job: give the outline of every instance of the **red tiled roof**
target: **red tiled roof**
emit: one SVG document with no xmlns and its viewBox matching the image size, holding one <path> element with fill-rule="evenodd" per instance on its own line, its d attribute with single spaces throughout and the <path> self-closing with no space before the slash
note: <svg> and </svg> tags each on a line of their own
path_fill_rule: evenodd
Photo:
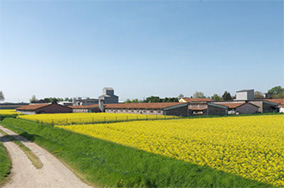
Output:
<svg viewBox="0 0 284 188">
<path fill-rule="evenodd" d="M 265 101 L 267 101 L 275 103 L 284 104 L 284 99 L 265 99 Z"/>
<path fill-rule="evenodd" d="M 33 104 L 22 106 L 16 109 L 17 110 L 36 110 L 43 107 L 50 105 L 52 104 L 49 103 L 45 103 L 41 104 Z"/>
<path fill-rule="evenodd" d="M 181 98 L 187 102 L 207 102 L 214 101 L 208 98 Z"/>
<path fill-rule="evenodd" d="M 161 109 L 178 105 L 182 104 L 178 102 L 172 102 L 170 103 L 126 103 L 110 104 L 105 104 L 105 108 L 107 109 L 112 108 L 129 109 Z"/>
<path fill-rule="evenodd" d="M 215 104 L 226 106 L 229 108 L 233 109 L 238 107 L 244 104 L 245 104 L 245 102 L 241 102 L 235 103 L 237 102 L 233 102 L 231 103 L 217 103 Z"/>
<path fill-rule="evenodd" d="M 98 107 L 98 104 L 96 104 L 92 105 L 80 106 L 67 106 L 73 109 L 86 109 Z"/>
</svg>

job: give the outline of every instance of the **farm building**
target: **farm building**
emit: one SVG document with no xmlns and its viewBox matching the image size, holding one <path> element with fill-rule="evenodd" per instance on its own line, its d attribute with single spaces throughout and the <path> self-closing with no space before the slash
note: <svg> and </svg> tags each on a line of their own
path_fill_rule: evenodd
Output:
<svg viewBox="0 0 284 188">
<path fill-rule="evenodd" d="M 118 96 L 114 95 L 114 91 L 113 88 L 109 88 L 105 87 L 104 89 L 103 87 L 103 95 L 99 96 L 99 100 L 103 100 L 105 104 L 109 104 L 118 103 Z"/>
<path fill-rule="evenodd" d="M 236 92 L 236 100 L 238 100 L 249 101 L 254 100 L 254 90 L 252 89 L 248 89 L 250 90 L 241 90 Z"/>
<path fill-rule="evenodd" d="M 212 100 L 207 98 L 182 98 L 178 101 L 182 103 L 186 102 L 189 103 L 188 107 L 189 111 L 189 115 L 206 115 L 207 113 L 208 106 L 209 102 L 212 102 Z M 222 107 L 223 109 L 223 106 Z"/>
<path fill-rule="evenodd" d="M 251 101 L 249 102 L 259 107 L 258 112 L 261 113 L 265 113 L 278 112 L 279 110 L 279 104 L 280 104 L 282 103 L 278 103 L 275 101 L 273 101 L 277 99 L 265 99 L 263 100 L 257 100 Z"/>
<path fill-rule="evenodd" d="M 104 89 L 103 87 L 103 95 L 99 96 L 98 99 L 94 98 L 88 98 L 90 97 L 84 98 L 79 97 L 77 98 L 73 98 L 72 102 L 64 102 L 63 104 L 67 106 L 71 106 L 69 105 L 76 106 L 88 106 L 98 104 L 100 100 L 103 100 L 105 104 L 119 103 L 118 102 L 118 96 L 114 95 L 114 89 L 109 87 L 105 87 Z"/>
<path fill-rule="evenodd" d="M 277 103 L 278 104 L 279 112 L 284 113 L 284 99 L 266 99 L 264 100 L 268 102 Z"/>
<path fill-rule="evenodd" d="M 189 115 L 227 115 L 228 111 L 228 108 L 225 106 L 212 103 L 208 103 L 204 104 L 200 103 L 189 103 Z"/>
<path fill-rule="evenodd" d="M 105 112 L 108 113 L 121 113 L 138 114 L 159 115 L 168 115 L 183 116 L 187 116 L 188 114 L 188 103 L 185 103 L 173 102 L 171 103 L 129 103 L 109 104 L 105 104 Z"/>
<path fill-rule="evenodd" d="M 258 112 L 258 109 L 259 107 L 253 104 L 246 102 L 214 102 L 214 104 L 222 105 L 228 107 L 228 114 L 253 114 Z"/>
<path fill-rule="evenodd" d="M 98 104 L 98 99 L 90 98 L 83 98 L 79 97 L 77 98 L 73 98 L 72 102 L 73 104 L 73 106 L 86 106 L 96 104 Z M 67 104 L 69 104 L 68 102 Z"/>
<path fill-rule="evenodd" d="M 72 111 L 72 109 L 68 107 L 53 103 L 52 104 L 48 103 L 45 103 L 41 104 L 33 104 L 22 106 L 16 109 L 17 112 L 20 112 L 24 114 L 34 114 L 51 113 L 71 113 Z"/>
<path fill-rule="evenodd" d="M 205 115 L 207 112 L 207 107 L 208 107 L 207 103 L 189 103 L 188 107 L 189 111 L 189 115 Z"/>
<path fill-rule="evenodd" d="M 101 112 L 101 111 L 98 104 L 94 104 L 96 105 L 81 106 L 69 106 L 71 109 L 72 107 L 73 113 L 82 113 L 97 112 Z"/>
<path fill-rule="evenodd" d="M 209 115 L 227 115 L 228 113 L 228 107 L 226 106 L 212 103 L 208 103 L 207 107 L 207 111 L 206 114 Z"/>
</svg>

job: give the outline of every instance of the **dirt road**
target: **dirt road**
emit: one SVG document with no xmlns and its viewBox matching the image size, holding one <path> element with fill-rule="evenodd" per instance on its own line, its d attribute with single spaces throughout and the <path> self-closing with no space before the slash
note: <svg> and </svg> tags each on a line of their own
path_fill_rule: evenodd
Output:
<svg viewBox="0 0 284 188">
<path fill-rule="evenodd" d="M 10 179 L 3 187 L 4 188 L 59 188 L 84 188 L 91 187 L 84 183 L 56 158 L 44 149 L 11 131 L 1 126 L 0 125 L 0 129 L 20 140 L 26 146 L 36 154 L 43 164 L 43 167 L 40 169 L 35 168 L 31 162 L 27 157 L 23 151 L 15 144 L 11 141 L 6 140 L 2 139 L 4 145 L 7 149 L 11 158 L 12 164 L 12 168 L 11 172 Z M 0 137 L 2 136 L 0 133 Z"/>
</svg>

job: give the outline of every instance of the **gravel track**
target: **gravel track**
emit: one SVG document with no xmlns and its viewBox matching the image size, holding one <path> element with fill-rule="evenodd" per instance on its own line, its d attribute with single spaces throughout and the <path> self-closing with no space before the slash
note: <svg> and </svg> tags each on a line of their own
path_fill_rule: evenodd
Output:
<svg viewBox="0 0 284 188">
<path fill-rule="evenodd" d="M 6 188 L 64 188 L 88 188 L 92 187 L 83 182 L 69 169 L 61 162 L 47 151 L 34 143 L 29 141 L 23 137 L 15 133 L 10 130 L 0 126 L 2 130 L 19 140 L 27 147 L 35 153 L 41 161 L 43 163 L 43 167 L 40 169 L 36 169 L 29 159 L 27 157 L 23 151 L 14 143 L 10 141 L 3 139 L 3 135 L 0 134 L 1 140 L 8 151 L 11 159 L 12 165 L 11 173 L 10 178 L 8 182 L 1 187 Z"/>
</svg>

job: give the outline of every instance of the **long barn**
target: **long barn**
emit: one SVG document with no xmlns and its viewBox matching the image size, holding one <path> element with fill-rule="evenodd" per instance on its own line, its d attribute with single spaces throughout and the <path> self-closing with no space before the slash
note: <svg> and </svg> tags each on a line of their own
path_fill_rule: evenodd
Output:
<svg viewBox="0 0 284 188">
<path fill-rule="evenodd" d="M 72 113 L 72 109 L 66 106 L 61 105 L 57 104 L 44 103 L 42 104 L 33 104 L 22 106 L 16 109 L 17 112 L 20 112 L 24 114 L 34 114 L 51 113 Z"/>
<path fill-rule="evenodd" d="M 108 113 L 123 113 L 138 114 L 159 115 L 168 115 L 183 116 L 187 116 L 188 114 L 188 103 L 183 103 L 173 102 L 171 103 L 129 103 L 109 104 L 105 104 L 105 112 Z"/>
</svg>

